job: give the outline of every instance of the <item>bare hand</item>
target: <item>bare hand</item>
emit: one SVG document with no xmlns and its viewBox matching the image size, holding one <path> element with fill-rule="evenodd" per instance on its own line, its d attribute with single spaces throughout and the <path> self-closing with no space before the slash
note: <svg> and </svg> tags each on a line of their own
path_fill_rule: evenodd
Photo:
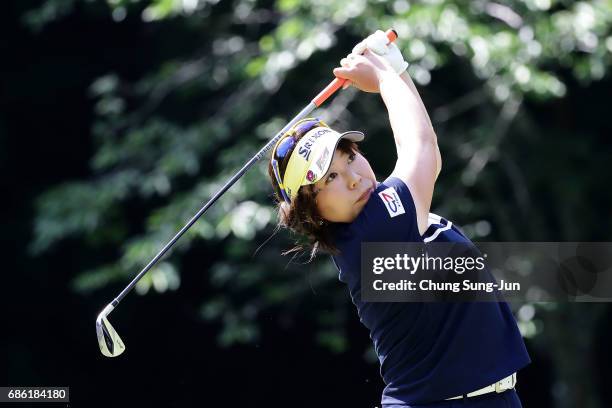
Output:
<svg viewBox="0 0 612 408">
<path fill-rule="evenodd" d="M 379 93 L 380 76 L 385 72 L 395 74 L 394 70 L 385 59 L 367 50 L 366 50 L 363 55 L 349 54 L 346 58 L 342 59 L 340 68 L 335 68 L 333 72 L 336 77 L 350 80 L 352 85 L 365 92 L 374 93 Z"/>
</svg>

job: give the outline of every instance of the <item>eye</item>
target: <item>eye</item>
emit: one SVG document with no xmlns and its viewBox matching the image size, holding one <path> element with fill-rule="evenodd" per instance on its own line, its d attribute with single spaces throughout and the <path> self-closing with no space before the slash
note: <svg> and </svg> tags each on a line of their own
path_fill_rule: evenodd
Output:
<svg viewBox="0 0 612 408">
<path fill-rule="evenodd" d="M 330 173 L 326 179 L 325 183 L 327 184 L 328 183 L 334 180 L 337 175 L 337 173 L 333 172 L 331 173 Z"/>
<path fill-rule="evenodd" d="M 354 153 L 350 153 L 352 154 L 349 154 L 348 158 L 349 163 L 355 160 L 356 156 L 356 154 Z"/>
</svg>

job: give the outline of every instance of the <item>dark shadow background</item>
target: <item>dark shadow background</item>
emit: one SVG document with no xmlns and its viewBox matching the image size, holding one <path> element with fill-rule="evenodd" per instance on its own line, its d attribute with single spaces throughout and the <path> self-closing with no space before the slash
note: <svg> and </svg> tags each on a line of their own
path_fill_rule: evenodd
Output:
<svg viewBox="0 0 612 408">
<path fill-rule="evenodd" d="M 5 323 L 0 331 L 3 355 L 0 386 L 71 386 L 71 407 L 136 406 L 184 407 L 191 406 L 323 406 L 376 407 L 383 386 L 376 364 L 368 363 L 362 355 L 369 342 L 366 330 L 359 324 L 352 305 L 347 302 L 343 310 L 348 320 L 348 351 L 339 355 L 312 344 L 313 322 L 298 313 L 292 316 L 295 324 L 288 328 L 280 322 L 281 311 L 270 310 L 258 319 L 263 335 L 257 344 L 219 348 L 214 340 L 219 326 L 202 322 L 197 312 L 207 282 L 202 275 L 183 274 L 181 288 L 174 292 L 145 296 L 129 296 L 111 320 L 128 345 L 127 358 L 107 359 L 99 353 L 93 324 L 98 311 L 124 286 L 123 282 L 86 295 L 77 293 L 66 284 L 88 266 L 109 255 L 82 250 L 79 239 L 66 239 L 44 255 L 33 257 L 26 251 L 33 234 L 34 199 L 49 186 L 90 176 L 88 164 L 94 150 L 90 135 L 94 103 L 86 91 L 94 79 L 112 70 L 127 79 L 141 77 L 151 62 L 170 57 L 197 39 L 178 39 L 171 48 L 160 38 L 172 29 L 151 31 L 135 18 L 116 25 L 110 18 L 90 14 L 79 6 L 59 23 L 52 23 L 39 33 L 32 33 L 20 24 L 21 13 L 35 5 L 33 1 L 4 3 L 0 23 L 2 50 L 0 156 L 3 198 L 1 246 L 5 258 L 1 285 Z M 612 89 L 609 77 L 586 88 L 569 81 L 568 97 L 561 101 L 529 107 L 532 116 L 570 131 L 579 126 L 598 136 L 603 150 L 610 151 L 609 97 Z M 545 347 L 527 342 L 533 364 L 521 372 L 517 388 L 525 407 L 553 407 L 556 377 L 553 358 Z M 592 372 L 583 372 L 597 385 L 601 407 L 612 406 L 610 364 L 612 306 L 607 305 L 595 330 L 590 354 L 579 357 L 591 361 Z M 206 266 L 206 256 L 194 248 L 184 258 L 181 265 L 188 270 Z M 609 162 L 601 164 L 599 188 L 609 191 Z M 608 229 L 594 226 L 588 240 L 609 240 Z M 610 224 L 610 203 L 595 203 L 607 228 Z M 300 307 L 306 310 L 318 302 L 316 296 L 309 297 Z M 582 336 L 569 325 L 564 336 Z"/>
</svg>

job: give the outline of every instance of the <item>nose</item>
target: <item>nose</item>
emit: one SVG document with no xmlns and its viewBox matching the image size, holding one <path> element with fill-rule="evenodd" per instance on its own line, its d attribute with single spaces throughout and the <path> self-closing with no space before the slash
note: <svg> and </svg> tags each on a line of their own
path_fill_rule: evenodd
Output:
<svg viewBox="0 0 612 408">
<path fill-rule="evenodd" d="M 348 178 L 348 184 L 350 189 L 354 189 L 359 186 L 359 185 L 361 181 L 361 175 L 353 171 L 349 171 Z"/>
</svg>

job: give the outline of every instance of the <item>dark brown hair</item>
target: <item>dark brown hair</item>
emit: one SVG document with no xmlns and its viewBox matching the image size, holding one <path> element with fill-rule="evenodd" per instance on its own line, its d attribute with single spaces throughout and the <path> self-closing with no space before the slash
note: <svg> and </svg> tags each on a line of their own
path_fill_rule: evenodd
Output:
<svg viewBox="0 0 612 408">
<path fill-rule="evenodd" d="M 316 205 L 315 199 L 314 184 L 300 187 L 297 195 L 290 204 L 284 201 L 277 183 L 271 163 L 268 163 L 268 173 L 275 192 L 275 197 L 278 214 L 278 220 L 277 229 L 286 228 L 299 235 L 294 247 L 283 252 L 282 256 L 293 253 L 298 254 L 310 249 L 310 257 L 309 261 L 313 259 L 317 253 L 321 251 L 334 255 L 340 253 L 334 244 L 333 236 L 336 224 L 323 219 L 320 215 Z M 356 143 L 347 139 L 341 139 L 336 149 L 346 154 L 361 153 Z M 279 164 L 280 173 L 283 177 L 291 155 L 291 150 Z M 301 139 L 304 135 L 300 135 L 297 140 Z M 298 145 L 296 142 L 293 148 Z"/>
</svg>

